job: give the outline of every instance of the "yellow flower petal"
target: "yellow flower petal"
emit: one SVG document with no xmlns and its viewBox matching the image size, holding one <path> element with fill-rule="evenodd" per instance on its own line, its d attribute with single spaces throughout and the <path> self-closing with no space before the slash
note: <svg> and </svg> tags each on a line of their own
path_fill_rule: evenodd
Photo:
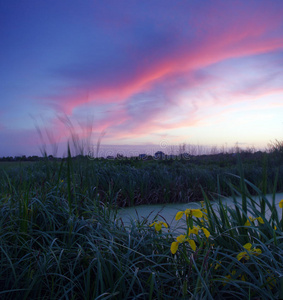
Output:
<svg viewBox="0 0 283 300">
<path fill-rule="evenodd" d="M 191 230 L 191 228 L 189 228 L 189 236 L 190 234 L 194 234 L 198 235 L 198 232 L 200 228 L 198 226 L 194 226 Z"/>
<path fill-rule="evenodd" d="M 170 249 L 172 254 L 175 254 L 177 252 L 179 244 L 178 242 L 174 242 L 171 244 L 171 248 Z"/>
<path fill-rule="evenodd" d="M 237 255 L 237 259 L 240 261 L 243 257 L 244 258 L 247 260 L 249 259 L 249 257 L 247 253 L 248 252 L 241 252 Z"/>
<path fill-rule="evenodd" d="M 245 226 L 251 226 L 251 224 L 249 220 L 248 219 L 244 225 Z"/>
<path fill-rule="evenodd" d="M 250 216 L 249 216 L 245 224 L 243 225 L 246 226 L 251 226 L 251 222 L 255 222 L 253 221 L 256 220 L 256 218 L 254 218 Z"/>
<path fill-rule="evenodd" d="M 248 243 L 243 246 L 243 247 L 248 250 L 250 250 L 252 246 L 252 244 L 250 243 Z"/>
<path fill-rule="evenodd" d="M 167 228 L 168 228 L 168 226 L 165 222 L 159 221 L 155 222 L 154 222 L 148 226 L 150 227 L 155 226 L 155 230 L 158 231 L 160 231 L 162 229 L 162 225 Z"/>
<path fill-rule="evenodd" d="M 262 218 L 260 217 L 257 218 L 257 219 L 259 223 L 264 224 L 264 222 Z"/>
<path fill-rule="evenodd" d="M 198 209 L 192 210 L 193 212 L 192 211 L 193 216 L 198 217 L 196 218 L 201 218 L 203 215 L 202 211 Z"/>
<path fill-rule="evenodd" d="M 176 215 L 175 218 L 177 221 L 181 219 L 184 213 L 183 211 L 179 211 Z"/>
<path fill-rule="evenodd" d="M 279 203 L 279 207 L 282 208 L 283 208 L 283 198 Z"/>
<path fill-rule="evenodd" d="M 197 250 L 196 249 L 196 245 L 194 240 L 192 240 L 188 239 L 188 243 L 189 243 L 193 251 Z"/>
<path fill-rule="evenodd" d="M 203 214 L 201 210 L 199 209 L 187 209 L 183 212 L 185 213 L 186 217 L 190 217 L 194 216 L 198 218 L 201 218 Z"/>
<path fill-rule="evenodd" d="M 237 256 L 238 261 L 240 261 L 242 259 L 243 255 L 245 252 L 240 252 Z"/>
<path fill-rule="evenodd" d="M 217 262 L 214 269 L 216 270 L 221 266 L 221 262 L 220 260 L 218 264 Z"/>
<path fill-rule="evenodd" d="M 155 229 L 156 231 L 160 231 L 162 227 L 162 224 L 159 222 L 155 224 Z"/>
<path fill-rule="evenodd" d="M 166 228 L 168 228 L 168 227 L 167 223 L 163 222 L 160 223 Z"/>
<path fill-rule="evenodd" d="M 191 209 L 186 209 L 184 212 L 186 216 L 187 217 L 191 216 Z"/>
<path fill-rule="evenodd" d="M 186 238 L 186 236 L 185 235 L 181 235 L 176 238 L 178 243 L 182 243 L 185 242 Z"/>
<path fill-rule="evenodd" d="M 205 228 L 203 227 L 201 228 L 207 238 L 210 236 L 210 232 Z"/>
<path fill-rule="evenodd" d="M 261 254 L 262 252 L 262 250 L 258 248 L 254 248 L 253 251 L 257 253 L 254 254 L 258 255 L 256 254 Z"/>
</svg>

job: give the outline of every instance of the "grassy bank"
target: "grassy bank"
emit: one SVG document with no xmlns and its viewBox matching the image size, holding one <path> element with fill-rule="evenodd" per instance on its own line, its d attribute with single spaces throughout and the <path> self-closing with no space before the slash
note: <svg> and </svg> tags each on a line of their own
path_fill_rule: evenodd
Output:
<svg viewBox="0 0 283 300">
<path fill-rule="evenodd" d="M 199 188 L 204 201 L 202 210 L 181 212 L 176 216 L 183 221 L 183 234 L 177 237 L 167 226 L 166 220 L 157 220 L 152 225 L 145 221 L 133 223 L 130 229 L 125 229 L 122 222 L 114 216 L 121 194 L 134 204 L 139 192 L 144 200 L 165 197 L 167 191 L 167 200 L 181 192 L 185 193 L 184 185 L 191 186 L 187 177 L 192 173 L 200 178 L 205 169 L 179 162 L 168 163 L 152 162 L 145 164 L 127 165 L 119 162 L 74 160 L 70 156 L 64 161 L 48 161 L 8 170 L 1 173 L 0 212 L 0 242 L 1 252 L 0 275 L 0 299 L 197 299 L 275 299 L 283 295 L 283 242 L 282 237 L 283 223 L 281 214 L 277 214 L 274 203 L 268 202 L 262 189 L 277 191 L 282 176 L 278 175 L 281 169 L 277 167 L 273 178 L 263 164 L 261 172 L 261 189 L 244 179 L 243 174 L 248 172 L 244 163 L 235 168 L 237 175 L 227 175 L 226 185 L 232 195 L 242 195 L 242 202 L 232 209 L 220 205 L 217 215 L 211 206 L 211 197 L 206 191 L 210 185 L 207 175 Z M 251 194 L 258 194 L 262 200 L 258 206 L 252 200 Z M 273 213 L 267 218 L 265 213 L 269 208 Z M 183 193 L 178 200 L 187 195 Z"/>
<path fill-rule="evenodd" d="M 45 192 L 49 191 L 51 186 L 56 186 L 57 197 L 63 197 L 68 188 L 76 192 L 76 202 L 83 202 L 85 197 L 98 200 L 106 204 L 110 203 L 114 206 L 122 207 L 145 204 L 180 203 L 202 200 L 202 187 L 209 196 L 220 194 L 226 196 L 232 196 L 230 184 L 238 185 L 237 178 L 229 174 L 241 175 L 261 189 L 265 193 L 273 193 L 274 188 L 279 192 L 283 192 L 283 158 L 275 153 L 265 153 L 259 152 L 254 154 L 248 153 L 212 155 L 191 157 L 183 160 L 150 160 L 128 159 L 124 158 L 112 160 L 91 160 L 86 157 L 79 157 L 72 160 L 72 180 L 71 187 L 67 187 L 68 169 L 67 160 L 61 160 L 33 162 L 27 162 L 16 168 L 5 168 L 13 186 L 21 187 L 23 180 L 30 186 L 30 191 L 39 189 Z M 2 171 L 0 179 L 5 182 L 6 175 Z M 250 193 L 254 193 L 253 189 L 249 188 Z M 242 165 L 241 170 L 238 165 Z M 277 183 L 274 187 L 275 179 Z"/>
</svg>

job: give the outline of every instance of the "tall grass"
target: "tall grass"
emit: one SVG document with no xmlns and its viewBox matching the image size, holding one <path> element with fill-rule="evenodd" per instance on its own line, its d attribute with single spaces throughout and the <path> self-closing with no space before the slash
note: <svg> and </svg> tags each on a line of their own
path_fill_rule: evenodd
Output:
<svg viewBox="0 0 283 300">
<path fill-rule="evenodd" d="M 218 194 L 214 198 L 206 192 L 213 178 L 208 174 L 203 179 L 196 182 L 205 202 L 204 212 L 208 219 L 195 219 L 193 224 L 204 227 L 211 233 L 207 239 L 202 233 L 194 237 L 197 247 L 194 252 L 188 243 L 183 243 L 174 255 L 170 251 L 171 244 L 175 241 L 176 233 L 169 228 L 157 231 L 154 226 L 150 227 L 147 219 L 135 222 L 128 228 L 124 227 L 122 221 L 118 219 L 115 212 L 120 204 L 129 201 L 128 205 L 138 203 L 141 199 L 156 202 L 161 198 L 187 199 L 191 192 L 189 181 L 194 175 L 200 176 L 201 172 L 194 168 L 186 170 L 181 165 L 172 170 L 169 165 L 153 164 L 143 168 L 99 162 L 72 159 L 69 147 L 68 157 L 60 162 L 44 161 L 34 165 L 3 172 L 0 182 L 0 299 L 183 299 L 272 299 L 282 297 L 283 289 L 282 281 L 283 269 L 283 227 L 282 214 L 276 212 L 277 203 L 268 201 L 265 193 L 243 176 L 246 170 L 238 171 L 238 175 L 226 175 L 226 183 L 218 181 L 218 191 L 226 189 L 234 196 L 235 207 L 228 207 L 220 201 L 217 211 L 211 202 L 217 202 Z M 261 254 L 257 256 L 250 254 L 248 260 L 237 258 L 238 253 L 247 251 L 243 246 L 250 242 L 253 248 L 261 249 Z M 273 187 L 274 195 L 277 189 L 280 170 L 278 170 Z M 262 218 L 263 224 L 256 220 L 245 225 L 250 216 L 254 218 Z M 259 206 L 251 195 L 257 194 L 261 201 Z M 267 186 L 267 176 L 262 176 L 263 186 Z M 235 201 L 238 195 L 242 195 L 241 202 Z M 186 223 L 180 225 L 186 233 Z"/>
<path fill-rule="evenodd" d="M 43 161 L 23 166 L 29 173 L 31 189 L 36 185 L 42 185 L 46 188 L 45 182 L 54 182 L 54 175 L 57 180 L 64 180 L 65 184 L 70 184 L 68 166 L 73 169 L 72 187 L 68 186 L 70 196 L 70 189 L 77 189 L 76 194 L 84 195 L 91 198 L 99 196 L 100 201 L 107 203 L 112 201 L 114 205 L 121 207 L 143 204 L 177 203 L 202 200 L 202 192 L 200 186 L 210 195 L 220 194 L 224 196 L 232 196 L 231 190 L 226 183 L 228 174 L 234 174 L 240 176 L 243 172 L 245 178 L 261 189 L 263 193 L 272 193 L 274 188 L 279 192 L 283 190 L 283 164 L 276 154 L 271 153 L 249 154 L 247 158 L 244 154 L 238 154 L 243 162 L 241 171 L 238 167 L 237 155 L 224 155 L 193 157 L 189 160 L 176 161 L 172 160 L 156 161 L 144 161 L 124 159 L 111 160 L 91 160 L 80 155 L 75 158 L 71 158 L 71 147 L 69 147 L 68 154 L 65 160 L 69 160 L 68 165 L 59 160 L 50 161 L 47 156 Z M 16 186 L 21 184 L 21 173 L 12 169 L 6 169 Z M 238 184 L 237 178 L 229 178 L 232 184 Z M 82 201 L 84 196 L 78 196 L 76 200 L 78 204 Z M 250 193 L 256 193 L 251 187 L 247 187 Z M 58 177 L 58 169 L 61 164 L 60 175 Z M 277 177 L 277 185 L 273 185 Z"/>
</svg>

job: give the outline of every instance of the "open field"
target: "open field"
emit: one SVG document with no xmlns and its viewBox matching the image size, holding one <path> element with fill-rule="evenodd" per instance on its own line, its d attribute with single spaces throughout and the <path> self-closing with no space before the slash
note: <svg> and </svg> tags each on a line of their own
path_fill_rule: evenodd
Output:
<svg viewBox="0 0 283 300">
<path fill-rule="evenodd" d="M 0 299 L 195 299 L 275 299 L 283 296 L 283 201 L 275 200 L 275 195 L 283 189 L 282 159 L 278 156 L 263 154 L 260 158 L 248 159 L 236 156 L 218 157 L 195 157 L 188 161 L 173 161 L 89 160 L 85 158 L 72 159 L 69 152 L 69 157 L 60 161 L 47 160 L 5 169 L 0 175 L 0 245 L 1 249 L 0 278 Z M 142 218 L 132 222 L 130 227 L 126 227 L 118 214 L 118 207 L 152 203 L 178 203 L 184 206 L 175 216 L 181 222 L 177 234 L 167 220 L 158 216 L 153 220 Z M 222 196 L 229 195 L 239 203 L 233 207 L 221 205 L 216 210 L 213 203 Z M 197 209 L 185 208 L 184 204 L 196 200 L 203 200 Z M 271 193 L 271 199 L 267 199 L 266 193 Z M 258 202 L 252 201 L 256 195 Z"/>
</svg>

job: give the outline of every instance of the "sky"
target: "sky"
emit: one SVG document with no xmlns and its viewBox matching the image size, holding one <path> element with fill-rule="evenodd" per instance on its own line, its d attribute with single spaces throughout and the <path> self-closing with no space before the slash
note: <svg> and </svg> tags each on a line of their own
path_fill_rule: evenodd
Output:
<svg viewBox="0 0 283 300">
<path fill-rule="evenodd" d="M 86 151 L 96 146 L 98 141 L 109 149 L 132 147 L 158 147 L 162 150 L 173 145 L 186 144 L 224 147 L 233 146 L 263 148 L 271 141 L 283 139 L 283 1 L 279 0 L 221 0 L 142 0 L 0 0 L 0 156 L 37 155 L 45 149 L 49 154 L 63 155 L 68 143 L 73 141 Z"/>
</svg>

